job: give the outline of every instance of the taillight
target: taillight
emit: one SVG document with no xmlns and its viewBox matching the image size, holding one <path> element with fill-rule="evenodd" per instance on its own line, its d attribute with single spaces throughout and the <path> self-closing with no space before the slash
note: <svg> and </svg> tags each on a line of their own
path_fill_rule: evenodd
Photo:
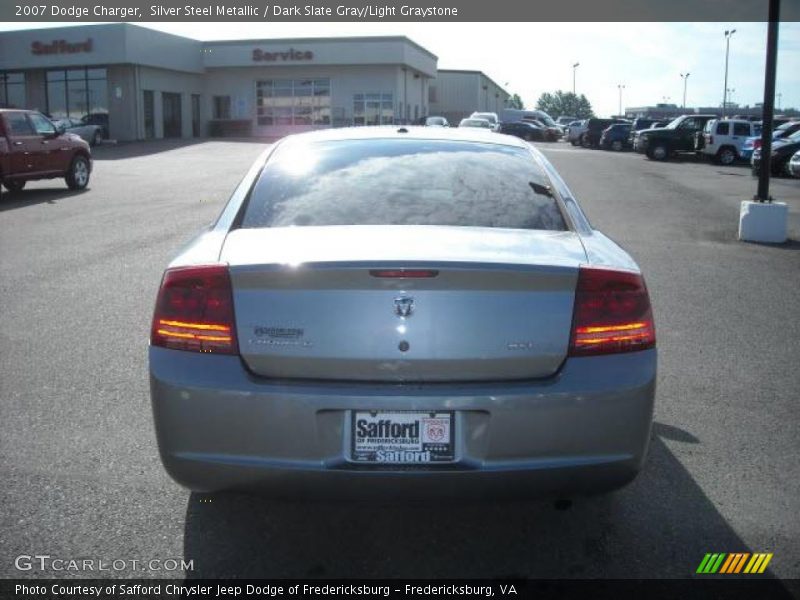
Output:
<svg viewBox="0 0 800 600">
<path fill-rule="evenodd" d="M 167 348 L 207 353 L 238 354 L 238 347 L 236 337 L 231 281 L 227 267 L 222 265 L 208 265 L 168 269 L 164 275 L 156 303 L 151 332 L 151 345 Z"/>
<path fill-rule="evenodd" d="M 753 147 L 754 149 L 758 149 L 761 148 L 762 142 L 762 140 L 760 139 L 756 139 L 753 143 Z"/>
<path fill-rule="evenodd" d="M 580 267 L 573 314 L 573 320 L 569 356 L 578 356 L 630 352 L 655 347 L 655 328 L 647 288 L 641 275 L 631 272 L 592 267 Z"/>
</svg>

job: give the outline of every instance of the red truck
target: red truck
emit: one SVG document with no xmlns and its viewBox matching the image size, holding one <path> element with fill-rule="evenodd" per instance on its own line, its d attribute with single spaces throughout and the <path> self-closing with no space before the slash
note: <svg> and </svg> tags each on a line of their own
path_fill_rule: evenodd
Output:
<svg viewBox="0 0 800 600">
<path fill-rule="evenodd" d="M 25 185 L 27 181 L 41 179 L 64 178 L 68 187 L 73 190 L 79 190 L 87 187 L 92 167 L 92 162 L 89 144 L 74 134 L 65 132 L 62 127 L 58 127 L 42 114 L 36 111 L 12 109 L 0 109 L 0 181 L 10 193 L 20 191 Z"/>
</svg>

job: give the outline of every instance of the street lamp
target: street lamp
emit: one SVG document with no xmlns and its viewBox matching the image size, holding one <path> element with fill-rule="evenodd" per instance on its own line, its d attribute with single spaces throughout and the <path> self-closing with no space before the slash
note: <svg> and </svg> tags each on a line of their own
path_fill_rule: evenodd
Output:
<svg viewBox="0 0 800 600">
<path fill-rule="evenodd" d="M 576 71 L 577 67 L 581 64 L 577 62 L 573 64 L 573 93 L 575 96 L 576 92 Z"/>
<path fill-rule="evenodd" d="M 724 90 L 722 110 L 722 117 L 724 118 L 726 114 L 727 96 L 728 89 L 727 86 L 728 76 L 729 54 L 730 39 L 736 31 L 735 29 L 731 30 L 725 30 L 724 34 L 726 39 L 725 71 L 724 78 Z"/>
<path fill-rule="evenodd" d="M 728 100 L 728 104 L 731 105 L 733 104 L 733 95 L 735 92 L 735 88 L 727 88 Z"/>
<path fill-rule="evenodd" d="M 617 86 L 619 91 L 619 105 L 618 116 L 622 117 L 622 91 L 626 86 L 622 84 L 618 84 Z"/>
<path fill-rule="evenodd" d="M 778 99 L 778 105 L 777 107 L 779 111 L 781 108 L 781 103 L 782 93 L 777 93 L 776 95 Z"/>
<path fill-rule="evenodd" d="M 683 96 L 683 108 L 685 111 L 686 105 L 687 84 L 690 73 L 688 72 L 684 74 L 682 72 L 680 75 L 683 80 L 684 85 Z"/>
</svg>

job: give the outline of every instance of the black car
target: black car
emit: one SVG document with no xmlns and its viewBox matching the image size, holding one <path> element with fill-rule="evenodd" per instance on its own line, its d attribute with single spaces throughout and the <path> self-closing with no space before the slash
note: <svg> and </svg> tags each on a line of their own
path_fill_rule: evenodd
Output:
<svg viewBox="0 0 800 600">
<path fill-rule="evenodd" d="M 515 136 L 528 141 L 545 141 L 545 130 L 529 122 L 523 121 L 505 122 L 500 124 L 499 133 L 501 133 Z"/>
<path fill-rule="evenodd" d="M 665 127 L 661 128 L 650 128 L 637 133 L 634 144 L 634 151 L 645 154 L 649 159 L 662 161 L 667 160 L 672 156 L 681 153 L 696 152 L 695 134 L 702 131 L 709 120 L 719 118 L 715 115 L 688 114 L 676 118 Z"/>
<path fill-rule="evenodd" d="M 629 146 L 629 134 L 631 130 L 631 124 L 625 123 L 617 123 L 610 126 L 603 131 L 600 138 L 599 146 L 604 149 L 610 149 L 616 151 L 622 151 Z"/>
<path fill-rule="evenodd" d="M 614 124 L 630 124 L 628 120 L 619 119 L 590 118 L 587 122 L 587 130 L 581 136 L 581 146 L 589 148 L 595 148 L 599 147 L 600 140 L 603 130 Z"/>
<path fill-rule="evenodd" d="M 800 130 L 790 136 L 776 143 L 774 141 L 772 147 L 770 165 L 770 171 L 772 175 L 783 175 L 792 176 L 788 168 L 789 162 L 794 154 L 800 150 Z M 751 162 L 752 170 L 754 176 L 758 176 L 761 163 L 761 153 L 762 149 L 759 147 L 754 150 Z"/>
<path fill-rule="evenodd" d="M 632 121 L 627 143 L 629 147 L 633 147 L 634 139 L 637 132 L 643 130 L 651 128 L 664 126 L 668 123 L 666 122 L 650 118 L 637 118 Z"/>
</svg>

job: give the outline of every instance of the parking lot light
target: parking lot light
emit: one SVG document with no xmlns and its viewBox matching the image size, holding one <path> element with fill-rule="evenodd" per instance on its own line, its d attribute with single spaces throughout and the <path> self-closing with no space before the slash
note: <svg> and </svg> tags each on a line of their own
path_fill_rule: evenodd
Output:
<svg viewBox="0 0 800 600">
<path fill-rule="evenodd" d="M 724 78 L 724 90 L 722 108 L 722 117 L 724 118 L 726 114 L 727 98 L 728 90 L 727 86 L 728 78 L 729 51 L 730 45 L 730 39 L 736 31 L 736 28 L 731 30 L 725 30 L 724 34 L 726 39 L 725 69 Z"/>
<path fill-rule="evenodd" d="M 576 71 L 577 67 L 581 64 L 577 62 L 573 64 L 573 95 L 577 94 L 576 93 Z"/>
<path fill-rule="evenodd" d="M 689 72 L 685 73 L 681 73 L 680 75 L 683 80 L 684 85 L 683 96 L 683 108 L 685 111 L 686 105 L 687 85 L 690 74 Z"/>
</svg>

